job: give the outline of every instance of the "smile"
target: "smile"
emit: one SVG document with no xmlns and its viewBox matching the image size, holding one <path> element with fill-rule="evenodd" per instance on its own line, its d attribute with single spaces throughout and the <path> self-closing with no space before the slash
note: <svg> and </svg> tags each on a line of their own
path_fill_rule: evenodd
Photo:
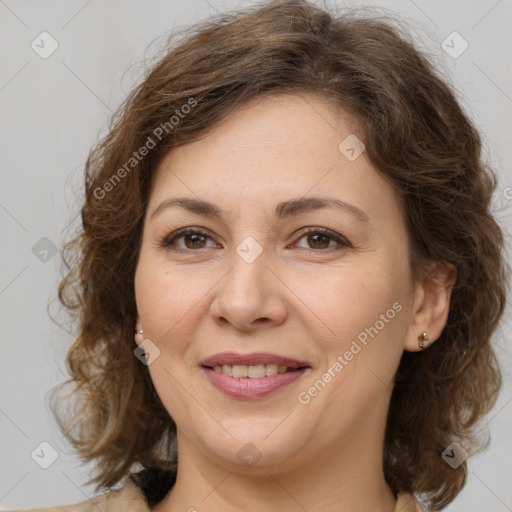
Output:
<svg viewBox="0 0 512 512">
<path fill-rule="evenodd" d="M 280 373 L 277 365 L 258 365 L 254 366 L 236 365 L 232 367 L 227 364 L 222 367 L 217 367 L 217 370 L 207 367 L 201 367 L 201 370 L 211 384 L 218 390 L 231 397 L 242 399 L 259 399 L 271 394 L 291 384 L 313 370 L 309 367 L 304 367 L 297 369 L 293 369 L 283 366 Z M 234 376 L 240 373 L 246 373 L 248 376 Z M 267 367 L 270 367 L 270 375 L 266 375 Z M 261 376 L 250 376 L 249 372 L 253 375 L 258 374 Z M 225 373 L 231 371 L 232 375 Z M 257 370 L 250 370 L 253 368 Z"/>
<path fill-rule="evenodd" d="M 213 371 L 226 375 L 239 378 L 249 378 L 253 379 L 266 377 L 270 377 L 275 375 L 298 370 L 297 368 L 292 368 L 275 364 L 260 364 L 258 365 L 217 365 L 213 367 Z"/>
</svg>

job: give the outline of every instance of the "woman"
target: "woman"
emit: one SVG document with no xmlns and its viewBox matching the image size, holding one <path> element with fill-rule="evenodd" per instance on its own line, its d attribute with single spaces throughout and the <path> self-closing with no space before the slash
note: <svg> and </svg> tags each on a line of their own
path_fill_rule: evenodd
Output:
<svg viewBox="0 0 512 512">
<path fill-rule="evenodd" d="M 454 499 L 466 483 L 466 458 L 480 448 L 475 426 L 495 401 L 502 380 L 490 341 L 504 310 L 506 270 L 502 255 L 502 232 L 488 209 L 495 184 L 493 172 L 481 162 L 479 135 L 450 90 L 406 36 L 390 22 L 353 15 L 334 16 L 303 0 L 284 0 L 209 22 L 169 49 L 125 102 L 107 137 L 92 151 L 86 166 L 86 198 L 82 210 L 83 231 L 65 249 L 69 272 L 59 288 L 61 302 L 75 314 L 81 330 L 67 358 L 77 406 L 72 418 L 60 411 L 56 393 L 53 407 L 62 428 L 84 461 L 96 461 L 96 490 L 122 486 L 84 503 L 55 510 L 194 511 L 242 510 L 403 511 L 439 510 Z"/>
</svg>

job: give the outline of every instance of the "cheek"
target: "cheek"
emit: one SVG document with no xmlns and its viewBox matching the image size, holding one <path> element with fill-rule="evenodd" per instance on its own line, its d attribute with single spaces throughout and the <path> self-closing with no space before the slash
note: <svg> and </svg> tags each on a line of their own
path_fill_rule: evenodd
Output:
<svg viewBox="0 0 512 512">
<path fill-rule="evenodd" d="M 294 291 L 307 307 L 303 310 L 310 318 L 314 319 L 320 333 L 325 333 L 325 336 L 319 335 L 320 341 L 330 353 L 341 350 L 355 338 L 377 322 L 382 332 L 387 331 L 398 316 L 393 304 L 400 301 L 400 288 L 395 281 L 391 269 L 376 260 L 368 261 L 366 265 L 347 265 L 334 270 L 329 268 L 327 276 L 318 274 L 312 277 L 296 276 L 294 280 Z M 385 315 L 384 320 L 380 320 L 381 313 Z"/>
<path fill-rule="evenodd" d="M 331 279 L 323 294 L 316 292 L 316 296 L 310 295 L 311 303 L 317 302 L 319 317 L 329 330 L 312 334 L 315 344 L 325 355 L 324 364 L 308 384 L 310 388 L 304 387 L 302 398 L 315 402 L 314 408 L 332 414 L 333 424 L 339 421 L 338 412 L 343 410 L 351 417 L 360 417 L 367 407 L 371 408 L 392 386 L 392 380 L 401 356 L 407 323 L 407 311 L 401 294 L 390 268 L 386 268 L 376 265 L 371 267 L 379 272 L 370 271 L 370 267 L 353 269 L 349 272 L 341 272 Z"/>
<path fill-rule="evenodd" d="M 135 279 L 135 286 L 137 307 L 144 331 L 145 336 L 150 338 L 162 349 L 166 349 L 165 342 L 172 338 L 176 349 L 185 335 L 188 340 L 194 323 L 190 321 L 201 308 L 201 300 L 206 292 L 212 285 L 204 279 L 201 287 L 193 276 L 187 276 L 183 269 L 176 268 L 171 271 L 168 266 L 157 261 L 142 256 L 137 268 Z"/>
<path fill-rule="evenodd" d="M 135 276 L 135 287 L 137 307 L 143 328 L 145 338 L 149 338 L 160 349 L 160 357 L 147 367 L 156 390 L 166 409 L 177 424 L 182 424 L 187 421 L 187 412 L 191 406 L 189 393 L 183 393 L 181 383 L 187 381 L 190 371 L 195 369 L 196 361 L 188 352 L 196 325 L 194 317 L 198 313 L 205 290 L 198 290 L 194 282 L 177 269 L 171 272 L 166 264 L 147 257 L 142 252 Z M 192 391 L 195 384 L 193 381 L 188 388 L 195 397 L 199 391 Z"/>
</svg>

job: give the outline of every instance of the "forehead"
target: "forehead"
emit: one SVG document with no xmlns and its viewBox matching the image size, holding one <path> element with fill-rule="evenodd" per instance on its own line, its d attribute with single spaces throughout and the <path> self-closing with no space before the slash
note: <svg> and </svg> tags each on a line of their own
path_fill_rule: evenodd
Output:
<svg viewBox="0 0 512 512">
<path fill-rule="evenodd" d="M 170 195 L 187 195 L 227 205 L 237 200 L 240 208 L 245 203 L 255 208 L 285 200 L 308 195 L 328 195 L 361 203 L 378 215 L 379 208 L 397 206 L 397 194 L 370 163 L 365 153 L 354 159 L 354 152 L 346 154 L 347 145 L 359 153 L 363 146 L 354 146 L 362 137 L 356 123 L 336 105 L 321 97 L 298 95 L 280 95 L 256 99 L 239 108 L 200 139 L 170 151 L 161 161 L 156 170 L 150 200 L 151 205 L 164 200 Z"/>
</svg>

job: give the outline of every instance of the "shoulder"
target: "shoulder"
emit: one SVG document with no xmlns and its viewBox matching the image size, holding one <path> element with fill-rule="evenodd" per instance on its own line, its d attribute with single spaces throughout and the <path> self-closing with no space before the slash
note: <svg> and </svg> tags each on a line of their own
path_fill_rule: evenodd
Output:
<svg viewBox="0 0 512 512">
<path fill-rule="evenodd" d="M 129 478 L 120 489 L 110 491 L 104 494 L 95 497 L 74 505 L 64 505 L 45 508 L 18 510 L 11 510 L 11 512 L 95 512 L 99 509 L 103 512 L 115 512 L 119 510 L 123 510 L 123 512 L 150 512 L 150 509 L 142 492 Z M 397 495 L 396 512 L 424 512 L 420 504 L 412 494 L 405 493 L 401 493 Z"/>
<path fill-rule="evenodd" d="M 150 509 L 141 490 L 136 485 L 136 484 L 128 478 L 120 489 L 116 489 L 74 505 L 65 505 L 43 508 L 20 510 L 13 510 L 9 512 L 96 512 L 100 510 L 103 512 L 114 512 L 121 510 L 124 512 L 150 512 Z"/>
<path fill-rule="evenodd" d="M 397 501 L 395 509 L 395 512 L 424 512 L 423 508 L 419 502 L 412 494 L 406 493 L 400 493 L 397 497 Z"/>
</svg>

